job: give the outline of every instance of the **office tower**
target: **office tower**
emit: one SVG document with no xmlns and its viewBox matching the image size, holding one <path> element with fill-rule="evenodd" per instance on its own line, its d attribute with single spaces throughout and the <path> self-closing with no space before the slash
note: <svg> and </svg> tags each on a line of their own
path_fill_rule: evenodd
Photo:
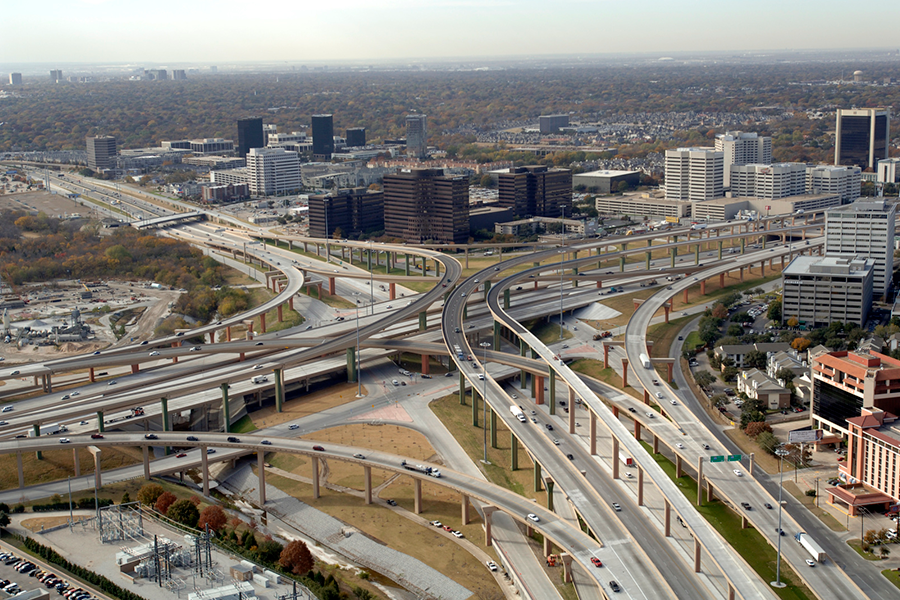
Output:
<svg viewBox="0 0 900 600">
<path fill-rule="evenodd" d="M 115 159 L 117 154 L 116 145 L 116 138 L 111 136 L 86 137 L 88 160 L 88 167 L 94 171 L 100 171 L 115 167 Z"/>
<path fill-rule="evenodd" d="M 768 164 L 772 162 L 772 138 L 765 136 L 758 136 L 758 134 L 738 131 L 731 131 L 716 136 L 715 143 L 715 150 L 723 153 L 724 159 L 723 186 L 730 187 L 730 165 L 759 164 Z"/>
<path fill-rule="evenodd" d="M 406 121 L 407 141 L 406 143 L 408 156 L 423 158 L 427 155 L 427 119 L 426 115 L 406 115 Z"/>
<path fill-rule="evenodd" d="M 807 167 L 805 163 L 778 163 L 774 164 L 749 164 L 739 165 L 733 164 L 727 169 L 730 173 L 730 184 L 732 196 L 739 197 L 753 197 L 767 199 L 775 199 L 804 194 L 806 189 Z"/>
<path fill-rule="evenodd" d="M 724 153 L 710 148 L 679 148 L 675 150 L 667 150 L 665 154 L 665 188 L 666 199 L 682 201 L 703 201 L 723 196 Z"/>
<path fill-rule="evenodd" d="M 273 124 L 263 124 L 263 136 L 264 146 L 269 146 L 271 137 L 272 136 L 277 134 L 277 125 Z"/>
<path fill-rule="evenodd" d="M 891 158 L 887 159 L 878 160 L 877 167 L 877 176 L 876 181 L 880 183 L 894 183 L 898 182 L 898 174 L 900 174 L 900 170 L 898 170 L 898 165 L 900 165 L 900 158 Z"/>
<path fill-rule="evenodd" d="M 22 85 L 22 73 L 9 73 L 9 83 L 12 85 Z"/>
<path fill-rule="evenodd" d="M 795 257 L 782 273 L 782 323 L 794 318 L 810 329 L 827 326 L 834 322 L 851 323 L 864 327 L 872 303 L 874 263 L 873 259 L 863 257 L 817 256 L 800 256 Z"/>
<path fill-rule="evenodd" d="M 549 168 L 542 165 L 533 166 L 513 167 L 498 175 L 499 191 L 499 203 L 501 207 L 513 209 L 513 215 L 518 218 L 543 216 L 547 217 L 572 216 L 572 172 L 568 169 Z"/>
<path fill-rule="evenodd" d="M 185 80 L 187 79 L 185 70 L 173 70 L 172 75 L 172 79 L 175 80 Z"/>
<path fill-rule="evenodd" d="M 840 195 L 843 204 L 852 202 L 860 197 L 861 183 L 861 171 L 860 167 L 848 166 L 819 165 L 807 167 L 806 190 L 808 194 L 817 194 Z"/>
<path fill-rule="evenodd" d="M 237 121 L 238 135 L 238 152 L 239 156 L 246 156 L 252 148 L 261 148 L 265 146 L 263 132 L 263 126 L 262 119 L 257 117 L 242 119 Z"/>
<path fill-rule="evenodd" d="M 150 79 L 160 81 L 168 80 L 167 70 L 163 69 L 152 69 L 147 71 L 146 71 Z"/>
<path fill-rule="evenodd" d="M 896 204 L 882 201 L 858 201 L 852 204 L 826 210 L 825 243 L 826 256 L 861 257 L 875 260 L 873 280 L 873 290 L 876 297 L 887 298 L 891 288 L 894 263 L 893 257 L 897 208 Z"/>
<path fill-rule="evenodd" d="M 345 138 L 346 136 L 346 145 L 349 147 L 362 147 L 366 145 L 366 127 L 359 127 L 357 128 L 350 128 L 346 129 Z"/>
<path fill-rule="evenodd" d="M 559 132 L 560 128 L 569 126 L 569 114 L 555 114 L 553 115 L 543 115 L 539 116 L 539 131 L 543 134 Z"/>
<path fill-rule="evenodd" d="M 387 235 L 412 243 L 438 242 L 443 243 L 466 243 L 469 235 L 469 201 L 468 178 L 464 176 L 443 176 L 443 169 L 412 169 L 397 174 L 385 175 L 383 179 L 385 231 Z"/>
<path fill-rule="evenodd" d="M 247 168 L 251 195 L 275 195 L 300 189 L 301 185 L 300 168 L 300 162 L 298 153 L 284 150 L 283 148 L 251 148 L 246 157 Z"/>
<path fill-rule="evenodd" d="M 384 229 L 384 192 L 375 192 L 362 188 L 339 189 L 327 194 L 311 195 L 308 202 L 309 210 L 309 236 L 321 238 L 334 237 L 338 231 L 341 237 L 352 236 Z"/>
<path fill-rule="evenodd" d="M 61 70 L 50 70 L 50 78 L 52 82 L 57 83 L 63 80 L 63 74 Z"/>
<path fill-rule="evenodd" d="M 320 114 L 311 116 L 311 124 L 313 151 L 314 158 L 318 160 L 331 160 L 334 149 L 334 141 L 333 118 L 333 114 Z"/>
<path fill-rule="evenodd" d="M 865 109 L 838 109 L 836 120 L 835 153 L 835 165 L 856 166 L 864 170 L 875 169 L 878 160 L 888 158 L 890 108 L 867 108 Z"/>
</svg>

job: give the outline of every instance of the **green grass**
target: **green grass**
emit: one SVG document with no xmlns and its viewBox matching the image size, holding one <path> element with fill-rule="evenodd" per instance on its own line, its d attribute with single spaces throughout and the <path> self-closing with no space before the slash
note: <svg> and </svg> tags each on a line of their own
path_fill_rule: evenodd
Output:
<svg viewBox="0 0 900 600">
<path fill-rule="evenodd" d="M 708 501 L 705 489 L 703 495 L 704 504 L 696 509 L 705 518 L 760 576 L 765 581 L 775 581 L 777 552 L 757 530 L 751 527 L 741 530 L 741 517 L 719 500 Z M 772 590 L 781 598 L 787 600 L 814 599 L 813 594 L 802 582 L 790 566 L 782 560 L 781 579 L 788 587 Z M 697 495 L 697 486 L 696 481 L 687 476 L 675 478 L 675 466 L 667 458 L 660 454 L 654 455 L 649 444 L 641 443 L 659 465 L 676 484 L 688 500 L 696 507 Z"/>
<path fill-rule="evenodd" d="M 245 415 L 231 426 L 231 433 L 248 433 L 257 430 L 257 428 L 253 423 L 249 415 Z"/>
<path fill-rule="evenodd" d="M 622 386 L 622 379 L 613 368 L 604 368 L 602 360 L 590 359 L 579 359 L 569 364 L 569 366 L 572 370 L 583 374 L 603 382 L 631 395 L 640 400 L 643 400 L 642 395 L 629 385 L 627 388 Z"/>
<path fill-rule="evenodd" d="M 700 338 L 696 331 L 691 331 L 685 339 L 683 346 L 683 350 L 692 351 L 704 345 L 704 342 Z"/>
<path fill-rule="evenodd" d="M 890 569 L 886 569 L 881 572 L 883 576 L 884 576 L 891 582 L 900 590 L 900 572 Z"/>
<path fill-rule="evenodd" d="M 862 549 L 860 541 L 857 539 L 850 539 L 847 543 L 850 547 L 854 549 L 860 556 L 866 560 L 871 561 L 878 561 L 882 560 L 879 554 L 870 551 L 868 552 Z"/>
<path fill-rule="evenodd" d="M 543 344 L 551 344 L 560 341 L 559 332 L 560 334 L 560 327 L 558 323 L 542 321 L 535 322 L 533 321 L 525 325 Z M 573 334 L 568 329 L 563 329 L 563 340 L 572 338 Z"/>
</svg>

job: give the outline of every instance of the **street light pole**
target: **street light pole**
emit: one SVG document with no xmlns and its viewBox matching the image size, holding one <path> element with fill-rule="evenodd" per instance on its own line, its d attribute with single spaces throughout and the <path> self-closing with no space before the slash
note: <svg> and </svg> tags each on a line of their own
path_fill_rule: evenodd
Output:
<svg viewBox="0 0 900 600">
<path fill-rule="evenodd" d="M 330 263 L 330 252 L 329 237 L 330 239 L 328 223 L 329 202 L 329 198 L 324 198 L 323 201 L 325 212 L 325 239 L 326 259 L 326 263 Z"/>
<path fill-rule="evenodd" d="M 483 416 L 482 420 L 483 426 L 483 457 L 482 462 L 486 465 L 491 464 L 487 459 L 487 413 L 486 390 L 487 369 L 486 368 L 486 349 L 492 345 L 488 342 L 482 342 L 479 344 L 483 349 L 483 359 L 482 364 L 483 376 L 482 380 L 483 384 L 482 402 L 483 408 Z"/>
<path fill-rule="evenodd" d="M 777 448 L 774 453 L 780 457 L 780 472 L 779 495 L 778 502 L 779 504 L 778 519 L 777 563 L 776 570 L 776 581 L 770 583 L 772 587 L 782 588 L 787 586 L 780 580 L 781 549 L 782 527 L 782 513 L 783 505 L 782 501 L 783 483 L 783 463 L 784 457 L 789 452 L 781 448 Z"/>
<path fill-rule="evenodd" d="M 563 275 L 564 269 L 563 267 L 565 255 L 565 249 L 560 251 L 561 260 L 560 263 L 560 328 L 559 339 L 562 340 L 564 339 L 563 330 L 563 316 L 564 312 L 563 303 Z"/>
<path fill-rule="evenodd" d="M 356 300 L 356 375 L 358 386 L 357 398 L 363 398 L 364 396 L 361 391 L 361 368 L 360 345 L 359 322 L 360 299 L 358 297 Z M 354 292 L 353 295 L 359 295 L 359 292 Z"/>
</svg>

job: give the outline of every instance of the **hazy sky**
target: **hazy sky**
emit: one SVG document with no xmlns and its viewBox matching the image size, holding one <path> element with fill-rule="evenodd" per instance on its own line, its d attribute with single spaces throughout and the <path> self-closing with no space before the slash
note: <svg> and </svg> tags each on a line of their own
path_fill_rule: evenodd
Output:
<svg viewBox="0 0 900 600">
<path fill-rule="evenodd" d="M 0 60 L 4 63 L 35 62 L 140 62 L 147 66 L 181 63 L 222 64 L 235 61 L 284 61 L 296 64 L 304 61 L 410 59 L 439 57 L 580 54 L 618 52 L 739 51 L 762 49 L 856 48 L 891 46 L 897 6 L 896 0 L 872 0 L 860 6 L 832 0 L 680 0 L 289 0 L 4 0 L 2 13 L 3 31 L 0 40 Z"/>
</svg>

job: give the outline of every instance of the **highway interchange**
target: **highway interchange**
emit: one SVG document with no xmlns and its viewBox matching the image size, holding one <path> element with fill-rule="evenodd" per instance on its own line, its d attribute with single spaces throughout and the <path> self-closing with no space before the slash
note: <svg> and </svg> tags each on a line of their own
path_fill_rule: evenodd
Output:
<svg viewBox="0 0 900 600">
<path fill-rule="evenodd" d="M 616 390 L 602 390 L 572 373 L 553 351 L 535 338 L 503 306 L 503 290 L 524 286 L 523 298 L 532 279 L 544 283 L 560 271 L 551 264 L 505 274 L 511 268 L 553 259 L 561 253 L 555 248 L 515 257 L 463 280 L 460 262 L 439 252 L 404 246 L 387 246 L 380 249 L 421 255 L 441 262 L 443 272 L 430 291 L 381 312 L 360 324 L 359 337 L 368 343 L 388 347 L 388 339 L 377 343 L 373 338 L 418 316 L 452 290 L 442 307 L 441 336 L 445 350 L 459 344 L 478 361 L 483 350 L 471 346 L 463 313 L 478 314 L 483 295 L 474 291 L 493 279 L 487 302 L 490 319 L 512 331 L 557 378 L 557 383 L 569 386 L 601 424 L 638 463 L 645 483 L 652 483 L 686 525 L 699 544 L 664 536 L 658 519 L 646 519 L 648 508 L 639 506 L 623 486 L 634 484 L 617 477 L 616 456 L 607 449 L 590 452 L 591 443 L 565 442 L 578 460 L 570 461 L 541 429 L 516 421 L 507 408 L 515 403 L 501 384 L 489 375 L 483 382 L 473 362 L 453 358 L 472 390 L 487 389 L 487 402 L 567 499 L 603 546 L 586 548 L 584 538 L 555 530 L 551 537 L 595 578 L 598 588 L 609 595 L 608 578 L 613 577 L 621 584 L 625 598 L 729 598 L 729 590 L 743 598 L 774 597 L 769 588 L 699 515 L 606 405 Z M 139 364 L 157 350 L 156 366 L 119 379 L 113 391 L 106 381 L 86 386 L 80 396 L 61 403 L 58 393 L 26 401 L 0 430 L 2 436 L 20 435 L 33 422 L 89 420 L 76 431 L 82 435 L 98 429 L 99 422 L 90 415 L 120 411 L 158 399 L 215 394 L 217 385 L 244 382 L 258 372 L 269 373 L 314 364 L 356 345 L 356 332 L 343 323 L 328 337 L 311 337 L 314 333 L 203 345 L 193 358 L 177 336 L 121 347 L 92 356 L 18 366 L 16 376 L 55 374 L 90 367 Z M 645 351 L 647 326 L 665 301 L 702 278 L 817 247 L 817 239 L 810 245 L 795 244 L 745 253 L 724 263 L 709 262 L 666 289 L 662 287 L 636 310 L 625 332 L 625 352 L 641 388 L 655 390 L 656 371 L 641 369 L 638 355 Z M 183 226 L 176 235 L 190 235 L 196 244 L 208 244 L 247 252 L 282 275 L 286 286 L 265 308 L 205 326 L 198 332 L 213 333 L 287 301 L 312 277 L 326 276 L 327 270 L 298 268 L 285 252 L 251 243 L 261 231 L 241 232 L 230 229 L 220 235 L 196 226 Z M 699 458 L 723 452 L 705 423 L 683 402 L 676 406 L 662 405 L 668 419 L 641 419 L 649 430 L 691 467 Z M 859 589 L 833 561 L 814 571 L 803 568 L 803 556 L 793 544 L 783 544 L 784 556 L 819 598 L 878 597 L 885 589 L 876 578 Z M 718 495 L 735 506 L 748 498 L 755 509 L 772 500 L 771 489 L 750 476 L 734 477 L 731 468 L 705 462 L 703 469 Z M 626 243 L 631 246 L 669 235 L 692 235 L 683 229 L 617 240 L 585 241 L 565 248 L 566 254 L 585 251 L 585 257 L 561 263 L 566 271 L 579 266 L 581 277 L 597 275 L 596 262 L 620 259 L 624 254 L 615 251 L 592 256 L 591 250 Z M 747 515 L 754 526 L 773 542 L 773 511 L 753 510 Z M 797 235 L 797 227 L 705 238 L 703 243 L 765 235 Z M 468 495 L 499 506 L 515 519 L 523 519 L 522 510 L 507 499 L 486 498 L 466 487 Z M 271 437 L 275 450 L 297 451 L 303 447 L 301 441 Z M 31 439 L 0 442 L 0 452 L 19 452 L 23 445 L 41 442 Z M 605 285 L 639 275 L 629 262 L 627 271 L 600 278 Z M 605 568 L 600 578 L 587 560 L 591 556 L 603 556 Z M 699 243 L 696 239 L 652 246 L 654 251 Z M 551 513 L 543 515 L 541 527 L 556 527 L 563 522 Z M 337 274 L 350 281 L 371 276 L 354 270 Z M 663 383 L 666 398 L 684 397 Z M 696 551 L 701 556 L 702 572 L 694 573 Z M 176 355 L 183 358 L 178 364 L 159 363 Z M 611 497 L 624 507 L 620 513 L 611 509 Z M 543 295 L 550 306 L 552 288 L 547 286 Z M 659 277 L 658 258 L 649 273 Z M 591 454 L 609 455 L 608 465 Z M 714 443 L 718 447 L 705 451 L 702 443 Z M 0 371 L 0 378 L 13 377 L 12 371 Z M 91 443 L 74 435 L 72 443 Z M 147 445 L 136 435 L 134 445 Z M 543 314 L 554 312 L 546 305 Z"/>
</svg>

